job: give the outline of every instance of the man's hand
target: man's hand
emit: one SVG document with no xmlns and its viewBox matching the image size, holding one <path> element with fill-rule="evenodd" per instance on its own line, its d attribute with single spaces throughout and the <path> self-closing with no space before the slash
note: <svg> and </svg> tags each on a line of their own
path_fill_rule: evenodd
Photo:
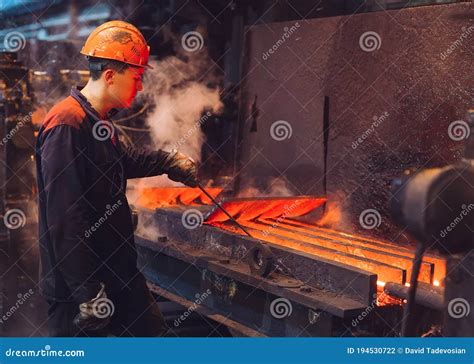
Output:
<svg viewBox="0 0 474 364">
<path fill-rule="evenodd" d="M 114 306 L 111 300 L 108 299 L 105 291 L 105 287 L 103 283 L 101 283 L 102 288 L 95 298 L 87 302 L 79 304 L 79 308 L 80 312 L 76 316 L 73 321 L 76 326 L 85 331 L 96 331 L 105 328 L 109 323 L 114 311 Z"/>
<path fill-rule="evenodd" d="M 169 178 L 174 181 L 180 182 L 190 187 L 196 187 L 198 182 L 197 181 L 197 167 L 194 161 L 190 158 L 174 149 L 170 153 L 168 157 L 168 166 L 167 173 Z"/>
</svg>

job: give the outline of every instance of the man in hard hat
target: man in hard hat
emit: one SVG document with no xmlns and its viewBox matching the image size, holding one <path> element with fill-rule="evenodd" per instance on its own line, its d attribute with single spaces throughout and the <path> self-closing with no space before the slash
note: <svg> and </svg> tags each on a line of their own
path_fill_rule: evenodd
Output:
<svg viewBox="0 0 474 364">
<path fill-rule="evenodd" d="M 139 30 L 131 24 L 121 21 L 111 21 L 100 26 L 92 32 L 81 51 L 89 59 L 90 79 L 84 88 L 72 88 L 70 96 L 57 104 L 48 113 L 38 135 L 36 153 L 37 174 L 39 195 L 39 221 L 41 270 L 40 287 L 49 304 L 48 321 L 51 336 L 158 336 L 166 333 L 166 325 L 160 311 L 148 289 L 144 278 L 137 268 L 137 257 L 130 209 L 125 195 L 127 179 L 167 174 L 173 180 L 192 186 L 196 185 L 196 167 L 193 161 L 176 151 L 145 151 L 123 146 L 108 115 L 111 110 L 129 107 L 137 93 L 142 90 L 142 76 L 148 66 L 149 47 Z"/>
</svg>

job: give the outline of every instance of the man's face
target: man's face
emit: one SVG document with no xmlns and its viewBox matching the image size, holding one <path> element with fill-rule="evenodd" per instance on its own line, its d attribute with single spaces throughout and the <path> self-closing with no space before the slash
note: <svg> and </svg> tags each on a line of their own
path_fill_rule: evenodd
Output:
<svg viewBox="0 0 474 364">
<path fill-rule="evenodd" d="M 115 80 L 111 86 L 110 92 L 116 103 L 116 108 L 129 108 L 138 92 L 143 90 L 142 79 L 145 69 L 140 67 L 134 67 L 130 66 L 124 71 L 122 73 L 116 72 L 113 78 Z"/>
</svg>

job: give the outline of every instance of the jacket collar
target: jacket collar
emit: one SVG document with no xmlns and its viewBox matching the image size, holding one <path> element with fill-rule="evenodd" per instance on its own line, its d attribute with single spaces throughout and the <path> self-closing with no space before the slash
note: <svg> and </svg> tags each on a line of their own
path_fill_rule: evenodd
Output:
<svg viewBox="0 0 474 364">
<path fill-rule="evenodd" d="M 84 87 L 78 86 L 73 86 L 71 90 L 70 96 L 74 98 L 81 106 L 88 116 L 92 118 L 92 123 L 94 124 L 98 122 L 103 123 L 104 119 L 102 119 L 98 113 L 93 107 L 92 105 L 87 99 L 80 91 Z M 113 110 L 107 114 L 106 120 L 110 124 L 112 124 L 113 132 L 111 139 L 112 144 L 116 149 L 118 143 L 117 141 L 118 139 L 115 134 L 117 132 L 115 127 L 111 121 L 110 122 L 109 116 L 113 113 L 117 111 Z"/>
<path fill-rule="evenodd" d="M 80 91 L 83 87 L 83 86 L 75 86 L 71 88 L 71 92 L 70 94 L 81 106 L 84 110 L 89 116 L 93 117 L 94 121 L 98 121 L 102 119 L 101 118 L 100 116 L 87 99 Z"/>
<path fill-rule="evenodd" d="M 96 110 L 94 109 L 92 105 L 87 99 L 80 91 L 85 86 L 74 86 L 71 88 L 71 92 L 70 94 L 81 106 L 89 115 L 93 116 L 94 120 L 97 121 L 102 120 L 102 119 Z M 118 110 L 112 109 L 107 115 L 106 120 L 109 120 L 111 116 L 112 116 L 118 112 Z"/>
</svg>

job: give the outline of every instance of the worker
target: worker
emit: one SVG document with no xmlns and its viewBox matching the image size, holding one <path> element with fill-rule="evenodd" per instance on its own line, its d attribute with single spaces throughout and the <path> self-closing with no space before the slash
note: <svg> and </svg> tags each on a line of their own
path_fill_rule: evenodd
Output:
<svg viewBox="0 0 474 364">
<path fill-rule="evenodd" d="M 87 57 L 91 76 L 83 88 L 72 88 L 70 95 L 52 108 L 46 116 L 37 138 L 36 159 L 39 199 L 40 289 L 49 304 L 48 325 L 51 336 L 163 336 L 167 330 L 164 319 L 138 268 L 131 212 L 125 193 L 128 179 L 167 174 L 169 178 L 192 187 L 197 186 L 195 162 L 179 152 L 141 150 L 122 145 L 109 115 L 112 110 L 130 107 L 137 93 L 143 90 L 142 80 L 144 72 L 148 69 L 149 48 L 143 36 L 135 26 L 123 21 L 110 21 L 98 27 L 91 33 L 80 52 Z"/>
</svg>

